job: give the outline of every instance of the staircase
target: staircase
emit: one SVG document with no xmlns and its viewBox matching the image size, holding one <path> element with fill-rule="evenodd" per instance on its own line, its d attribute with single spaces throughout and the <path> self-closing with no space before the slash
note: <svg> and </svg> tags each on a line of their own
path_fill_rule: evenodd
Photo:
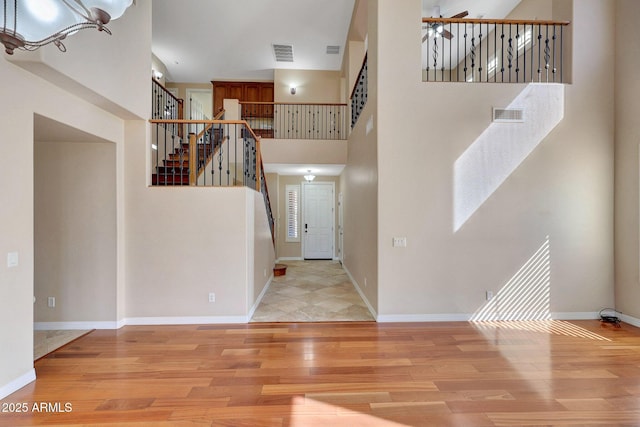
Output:
<svg viewBox="0 0 640 427">
<path fill-rule="evenodd" d="M 169 153 L 167 158 L 162 160 L 162 166 L 158 166 L 156 172 L 152 174 L 152 185 L 157 186 L 186 186 L 190 185 L 190 171 L 189 162 L 190 156 L 189 147 L 189 143 L 182 143 L 175 148 L 173 153 Z M 218 151 L 220 144 L 217 138 L 203 138 L 204 142 L 195 144 L 197 147 L 197 153 L 195 163 L 197 167 L 195 177 L 197 177 L 211 160 L 214 154 Z"/>
</svg>

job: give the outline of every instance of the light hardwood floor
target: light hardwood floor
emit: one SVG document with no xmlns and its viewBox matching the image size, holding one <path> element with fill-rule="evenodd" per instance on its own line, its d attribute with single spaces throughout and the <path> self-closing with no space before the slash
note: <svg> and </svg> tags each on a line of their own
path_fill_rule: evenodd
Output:
<svg viewBox="0 0 640 427">
<path fill-rule="evenodd" d="M 37 380 L 2 401 L 2 405 L 26 403 L 29 410 L 23 414 L 0 412 L 0 426 L 52 424 L 77 425 L 138 425 L 293 426 L 529 426 L 533 425 L 584 426 L 640 426 L 640 329 L 624 324 L 619 330 L 596 321 L 552 322 L 378 324 L 373 322 L 168 326 L 128 326 L 116 331 L 96 330 L 36 362 Z M 44 402 L 53 412 L 35 412 L 31 408 Z"/>
</svg>

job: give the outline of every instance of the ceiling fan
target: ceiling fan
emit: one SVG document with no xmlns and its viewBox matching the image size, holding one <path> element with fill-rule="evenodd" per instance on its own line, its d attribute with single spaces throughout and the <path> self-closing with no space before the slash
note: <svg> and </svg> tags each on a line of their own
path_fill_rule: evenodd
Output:
<svg viewBox="0 0 640 427">
<path fill-rule="evenodd" d="M 423 44 L 430 36 L 434 35 L 443 37 L 449 40 L 453 39 L 453 34 L 444 28 L 444 24 L 436 22 L 428 22 L 425 27 L 427 29 L 427 33 L 423 36 L 422 40 Z M 450 19 L 459 19 L 468 16 L 469 12 L 467 11 L 463 11 L 450 17 Z M 440 13 L 440 6 L 434 6 L 432 13 L 432 17 L 437 17 L 444 18 Z"/>
</svg>

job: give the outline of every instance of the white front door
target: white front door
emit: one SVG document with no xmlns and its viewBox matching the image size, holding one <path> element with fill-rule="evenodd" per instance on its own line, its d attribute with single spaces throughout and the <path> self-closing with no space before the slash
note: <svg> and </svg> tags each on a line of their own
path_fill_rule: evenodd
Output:
<svg viewBox="0 0 640 427">
<path fill-rule="evenodd" d="M 334 182 L 326 182 L 308 183 L 306 182 L 302 184 L 303 207 L 302 211 L 303 217 L 302 225 L 303 243 L 303 257 L 306 259 L 333 259 L 334 255 Z"/>
</svg>

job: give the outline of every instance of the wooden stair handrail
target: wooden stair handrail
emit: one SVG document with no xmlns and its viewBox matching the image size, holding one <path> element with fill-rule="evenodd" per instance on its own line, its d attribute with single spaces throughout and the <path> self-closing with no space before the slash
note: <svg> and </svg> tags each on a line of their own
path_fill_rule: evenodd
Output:
<svg viewBox="0 0 640 427">
<path fill-rule="evenodd" d="M 184 103 L 184 99 L 180 98 L 179 98 L 171 93 L 164 85 L 157 80 L 152 77 L 152 82 L 156 83 L 159 86 L 170 96 L 180 104 Z"/>
<path fill-rule="evenodd" d="M 502 24 L 509 25 L 507 24 L 530 25 L 558 25 L 565 26 L 570 25 L 570 21 L 539 20 L 530 20 L 508 19 L 497 19 L 475 18 L 457 18 L 423 17 L 422 20 L 423 23 L 463 23 L 484 24 L 482 23 L 491 24 Z"/>
<path fill-rule="evenodd" d="M 365 52 L 361 67 L 355 80 L 354 85 L 350 94 L 349 99 L 352 99 L 355 93 L 356 89 L 358 85 L 358 81 L 359 81 L 364 68 L 364 66 L 367 61 L 368 56 L 368 52 Z"/>
<path fill-rule="evenodd" d="M 344 103 L 319 103 L 297 102 L 270 102 L 258 101 L 254 102 L 248 101 L 240 101 L 239 104 L 250 105 L 299 105 L 322 106 L 348 106 Z"/>
<path fill-rule="evenodd" d="M 208 124 L 196 137 L 196 139 L 199 139 L 204 136 L 205 133 L 212 128 L 213 125 L 212 124 Z M 220 116 L 221 117 L 224 115 L 225 111 L 223 108 L 214 118 L 214 120 L 220 120 Z"/>
</svg>

